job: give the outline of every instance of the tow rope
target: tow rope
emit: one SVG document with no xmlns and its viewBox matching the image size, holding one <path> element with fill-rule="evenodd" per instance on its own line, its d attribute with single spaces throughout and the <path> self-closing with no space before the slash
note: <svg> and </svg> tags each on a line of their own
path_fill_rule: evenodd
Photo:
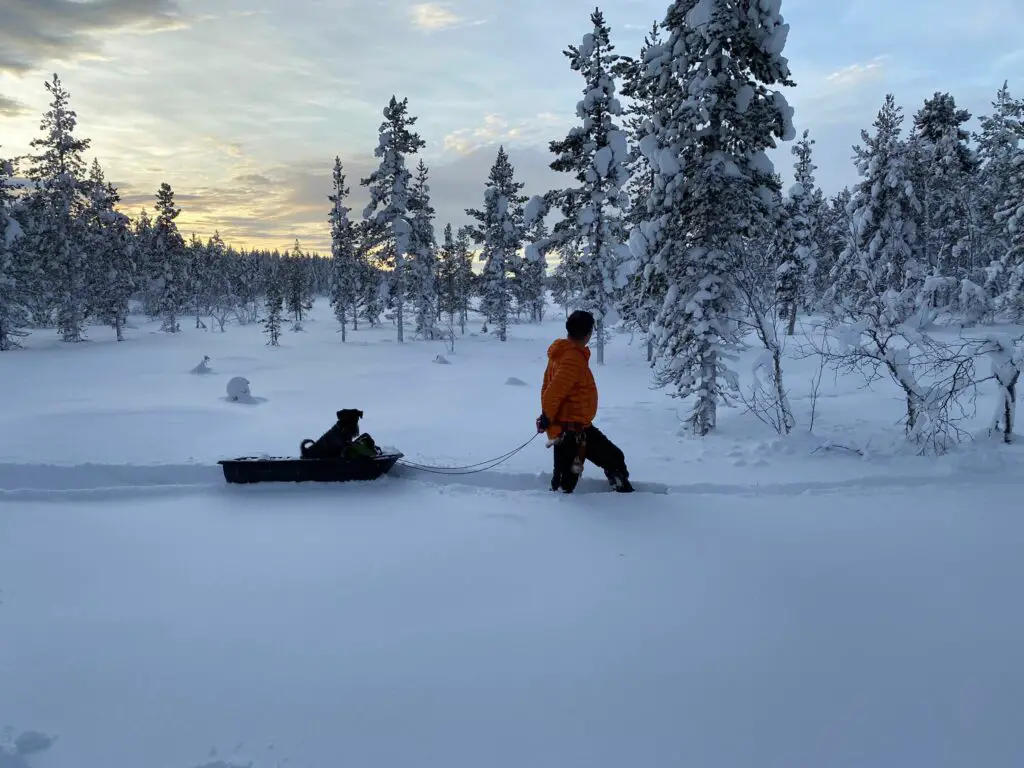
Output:
<svg viewBox="0 0 1024 768">
<path fill-rule="evenodd" d="M 424 465 L 402 459 L 398 461 L 398 465 L 417 471 L 436 474 L 449 475 L 467 475 L 487 471 L 500 465 L 529 446 L 541 433 L 535 433 L 527 442 L 503 455 L 486 461 L 464 466 L 448 467 Z"/>
</svg>

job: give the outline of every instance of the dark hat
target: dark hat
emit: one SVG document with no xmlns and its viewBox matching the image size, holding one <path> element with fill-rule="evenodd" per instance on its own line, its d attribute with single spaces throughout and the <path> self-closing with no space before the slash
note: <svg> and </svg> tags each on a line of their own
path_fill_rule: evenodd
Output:
<svg viewBox="0 0 1024 768">
<path fill-rule="evenodd" d="M 593 315 L 588 311 L 576 310 L 568 318 L 565 325 L 569 337 L 574 340 L 581 341 L 591 334 L 594 328 L 595 322 Z"/>
</svg>

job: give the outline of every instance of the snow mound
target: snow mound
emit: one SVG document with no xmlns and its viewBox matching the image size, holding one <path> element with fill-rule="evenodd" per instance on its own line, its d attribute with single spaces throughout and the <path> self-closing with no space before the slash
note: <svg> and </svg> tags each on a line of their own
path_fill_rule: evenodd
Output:
<svg viewBox="0 0 1024 768">
<path fill-rule="evenodd" d="M 507 386 L 527 386 L 526 382 L 516 377 L 509 377 L 504 384 Z"/>
<path fill-rule="evenodd" d="M 10 733 L 13 729 L 8 728 L 8 734 L 6 739 L 0 739 L 0 768 L 28 768 L 29 763 L 22 758 L 32 755 L 37 755 L 50 749 L 56 741 L 56 737 L 34 730 L 23 731 L 12 738 Z"/>
<path fill-rule="evenodd" d="M 433 361 L 435 364 L 446 365 L 451 365 L 451 363 L 444 355 L 438 354 Z"/>
<path fill-rule="evenodd" d="M 225 399 L 229 402 L 244 404 L 258 404 L 266 401 L 266 398 L 260 397 L 254 397 L 251 393 L 250 384 L 249 380 L 244 377 L 237 376 L 229 380 L 226 387 L 227 395 Z"/>
<path fill-rule="evenodd" d="M 212 369 L 208 365 L 210 360 L 209 356 L 204 356 L 202 361 L 189 371 L 193 374 L 207 374 L 212 373 Z"/>
</svg>

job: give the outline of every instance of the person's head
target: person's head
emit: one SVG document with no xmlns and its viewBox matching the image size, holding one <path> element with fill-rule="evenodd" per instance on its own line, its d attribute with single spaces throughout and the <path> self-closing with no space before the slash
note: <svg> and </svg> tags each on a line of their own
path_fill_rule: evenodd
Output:
<svg viewBox="0 0 1024 768">
<path fill-rule="evenodd" d="M 594 328 L 595 322 L 593 315 L 589 312 L 578 310 L 571 313 L 566 322 L 566 327 L 568 338 L 582 345 L 587 344 L 590 340 Z"/>
</svg>

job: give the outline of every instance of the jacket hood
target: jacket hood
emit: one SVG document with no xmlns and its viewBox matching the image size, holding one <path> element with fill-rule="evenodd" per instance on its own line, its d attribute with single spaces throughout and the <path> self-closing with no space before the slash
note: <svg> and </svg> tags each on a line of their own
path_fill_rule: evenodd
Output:
<svg viewBox="0 0 1024 768">
<path fill-rule="evenodd" d="M 563 338 L 555 341 L 549 346 L 547 354 L 550 361 L 556 361 L 560 359 L 572 350 L 576 350 L 582 353 L 588 361 L 590 357 L 590 349 L 587 347 L 580 347 L 572 341 L 568 339 Z"/>
</svg>

